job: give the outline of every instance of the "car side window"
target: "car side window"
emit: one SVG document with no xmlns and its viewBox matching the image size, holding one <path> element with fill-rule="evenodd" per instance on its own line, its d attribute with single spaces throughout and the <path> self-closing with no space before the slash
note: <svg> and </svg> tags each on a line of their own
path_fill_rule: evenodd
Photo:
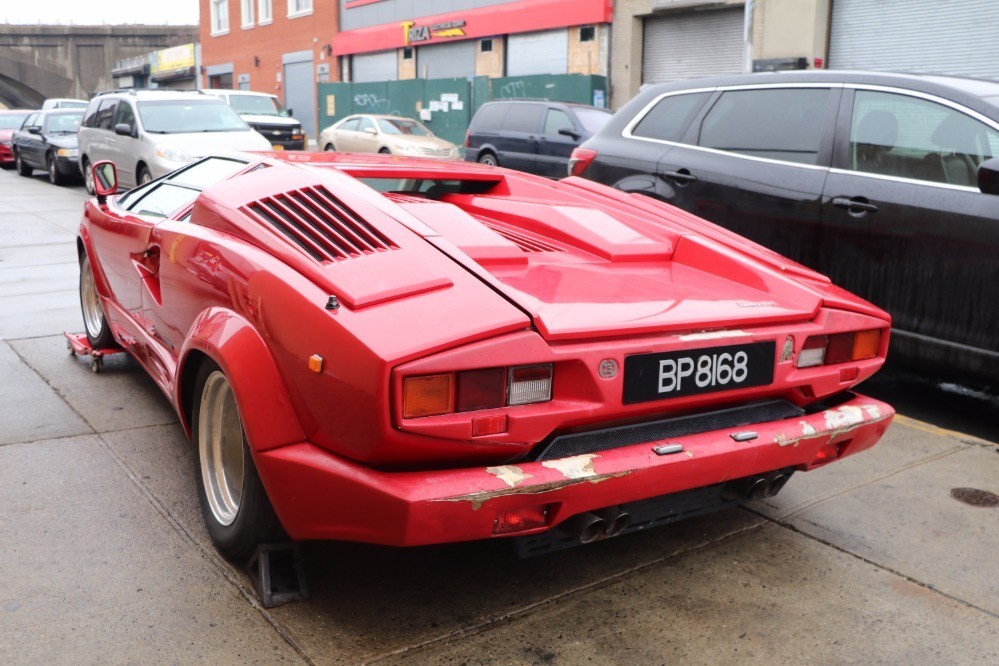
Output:
<svg viewBox="0 0 999 666">
<path fill-rule="evenodd" d="M 135 126 L 135 115 L 131 105 L 127 102 L 123 101 L 118 106 L 112 126 L 113 127 L 121 123 L 127 124 L 134 128 Z"/>
<path fill-rule="evenodd" d="M 359 119 L 357 118 L 353 118 L 345 121 L 339 128 L 340 130 L 347 131 L 357 131 Z"/>
<path fill-rule="evenodd" d="M 710 96 L 710 92 L 670 95 L 662 98 L 637 124 L 631 131 L 632 136 L 649 138 L 667 141 L 679 141 L 685 129 Z"/>
<path fill-rule="evenodd" d="M 566 128 L 573 130 L 575 129 L 574 125 L 568 114 L 561 110 L 557 109 L 548 109 L 544 130 L 544 134 L 558 134 L 559 129 Z"/>
<path fill-rule="evenodd" d="M 540 104 L 513 104 L 510 109 L 505 118 L 504 129 L 510 131 L 530 133 L 538 131 L 541 123 L 541 119 L 546 107 Z"/>
<path fill-rule="evenodd" d="M 701 127 L 698 145 L 705 147 L 756 157 L 813 165 L 818 163 L 818 155 L 824 129 L 822 122 L 830 101 L 830 90 L 822 88 L 773 88 L 752 90 L 737 90 L 724 92 L 706 115 Z"/>
<path fill-rule="evenodd" d="M 503 126 L 504 120 L 509 110 L 512 105 L 500 103 L 490 103 L 482 106 L 473 120 L 473 125 L 475 129 L 498 130 Z"/>
<path fill-rule="evenodd" d="M 112 127 L 112 120 L 115 114 L 118 102 L 116 99 L 109 99 L 107 100 L 102 100 L 96 114 L 95 122 L 94 126 L 100 129 L 106 129 L 110 130 Z"/>
<path fill-rule="evenodd" d="M 357 130 L 363 132 L 369 128 L 375 129 L 374 123 L 368 117 L 363 117 L 359 119 L 359 124 Z"/>
<path fill-rule="evenodd" d="M 94 127 L 96 124 L 97 112 L 100 104 L 99 100 L 95 99 L 90 102 L 86 108 L 82 126 L 87 127 Z"/>
<path fill-rule="evenodd" d="M 971 187 L 976 186 L 978 165 L 994 156 L 999 145 L 999 132 L 979 121 L 953 108 L 924 99 L 902 94 L 875 91 L 857 90 L 854 99 L 849 148 L 850 168 L 856 171 Z"/>
<path fill-rule="evenodd" d="M 37 113 L 32 113 L 26 118 L 21 127 L 21 129 L 26 129 L 30 127 L 37 126 L 37 122 L 39 114 Z"/>
</svg>

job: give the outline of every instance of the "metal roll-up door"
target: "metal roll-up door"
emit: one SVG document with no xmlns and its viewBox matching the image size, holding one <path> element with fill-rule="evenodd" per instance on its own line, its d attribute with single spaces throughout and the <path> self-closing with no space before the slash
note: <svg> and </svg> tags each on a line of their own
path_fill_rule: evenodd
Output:
<svg viewBox="0 0 999 666">
<path fill-rule="evenodd" d="M 643 83 L 658 83 L 697 77 L 739 73 L 743 71 L 744 55 L 744 11 L 742 7 L 733 9 L 713 10 L 646 18 L 644 28 L 643 67 Z"/>
<path fill-rule="evenodd" d="M 398 58 L 396 50 L 367 54 L 361 54 L 352 56 L 352 69 L 351 73 L 353 82 L 376 82 L 396 80 L 398 76 Z"/>
<path fill-rule="evenodd" d="M 475 76 L 475 41 L 471 40 L 426 46 L 416 48 L 417 77 L 422 78 L 436 79 L 447 78 L 470 78 Z"/>
<path fill-rule="evenodd" d="M 938 0 L 834 0 L 832 8 L 829 55 L 829 67 L 833 69 L 858 69 L 924 72 L 999 79 L 999 3 L 995 0 L 968 0 L 945 2 Z"/>
<path fill-rule="evenodd" d="M 519 76 L 539 74 L 568 74 L 568 29 L 558 29 L 549 31 L 508 35 L 507 39 L 506 56 L 507 76 Z"/>
</svg>

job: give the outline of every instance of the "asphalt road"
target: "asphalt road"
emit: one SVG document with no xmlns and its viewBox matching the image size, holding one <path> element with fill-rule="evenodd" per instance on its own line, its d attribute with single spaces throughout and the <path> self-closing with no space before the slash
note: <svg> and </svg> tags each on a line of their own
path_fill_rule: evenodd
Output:
<svg viewBox="0 0 999 666">
<path fill-rule="evenodd" d="M 260 606 L 244 571 L 215 554 L 202 525 L 196 496 L 194 454 L 166 400 L 133 361 L 117 356 L 96 376 L 82 360 L 67 355 L 62 331 L 80 330 L 74 238 L 84 191 L 0 171 L 0 577 L 0 664 L 249 662 L 501 664 L 830 663 L 966 664 L 999 662 L 999 507 L 968 505 L 989 495 L 955 492 L 962 487 L 999 494 L 999 422 L 994 392 L 971 391 L 891 370 L 865 385 L 872 394 L 896 405 L 900 413 L 884 440 L 868 452 L 792 479 L 781 495 L 769 501 L 536 559 L 517 562 L 502 541 L 405 550 L 332 543 L 304 544 L 303 555 L 311 599 L 268 610 Z"/>
</svg>

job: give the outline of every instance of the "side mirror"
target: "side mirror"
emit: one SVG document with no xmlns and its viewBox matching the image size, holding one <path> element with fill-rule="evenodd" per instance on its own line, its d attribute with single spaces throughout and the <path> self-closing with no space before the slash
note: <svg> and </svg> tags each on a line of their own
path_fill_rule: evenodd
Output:
<svg viewBox="0 0 999 666">
<path fill-rule="evenodd" d="M 558 130 L 558 134 L 568 136 L 575 140 L 579 139 L 581 135 L 572 128 L 570 127 L 563 127 Z"/>
<path fill-rule="evenodd" d="M 132 136 L 133 129 L 131 125 L 127 123 L 119 123 L 114 126 L 114 130 L 115 134 L 119 135 L 128 136 Z"/>
<path fill-rule="evenodd" d="M 284 114 L 285 116 L 289 117 L 293 116 L 293 109 L 289 108 L 286 108 Z"/>
<path fill-rule="evenodd" d="M 92 172 L 94 188 L 99 203 L 105 203 L 107 197 L 116 193 L 118 185 L 116 167 L 111 161 L 101 161 L 94 164 L 92 168 Z"/>
<path fill-rule="evenodd" d="M 31 126 L 27 128 L 26 128 L 29 133 L 39 135 L 43 132 L 41 132 L 41 127 L 39 126 Z"/>
<path fill-rule="evenodd" d="M 370 135 L 374 135 L 376 134 L 376 130 L 374 128 L 370 127 L 365 127 L 363 131 L 365 133 Z"/>
<path fill-rule="evenodd" d="M 999 157 L 995 157 L 984 161 L 979 167 L 978 172 L 978 187 L 982 193 L 995 195 L 999 194 Z"/>
</svg>

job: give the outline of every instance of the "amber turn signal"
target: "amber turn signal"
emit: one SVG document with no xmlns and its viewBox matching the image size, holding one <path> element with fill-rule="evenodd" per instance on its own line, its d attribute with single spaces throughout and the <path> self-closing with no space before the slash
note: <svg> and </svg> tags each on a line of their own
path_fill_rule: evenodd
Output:
<svg viewBox="0 0 999 666">
<path fill-rule="evenodd" d="M 444 374 L 408 377 L 403 381 L 403 418 L 412 418 L 437 415 L 450 413 L 452 409 L 453 393 L 452 388 L 453 374 Z"/>
<path fill-rule="evenodd" d="M 856 334 L 854 341 L 852 355 L 853 360 L 861 360 L 873 358 L 877 355 L 880 342 L 880 336 L 881 332 L 878 328 L 873 330 L 861 331 Z"/>
</svg>

